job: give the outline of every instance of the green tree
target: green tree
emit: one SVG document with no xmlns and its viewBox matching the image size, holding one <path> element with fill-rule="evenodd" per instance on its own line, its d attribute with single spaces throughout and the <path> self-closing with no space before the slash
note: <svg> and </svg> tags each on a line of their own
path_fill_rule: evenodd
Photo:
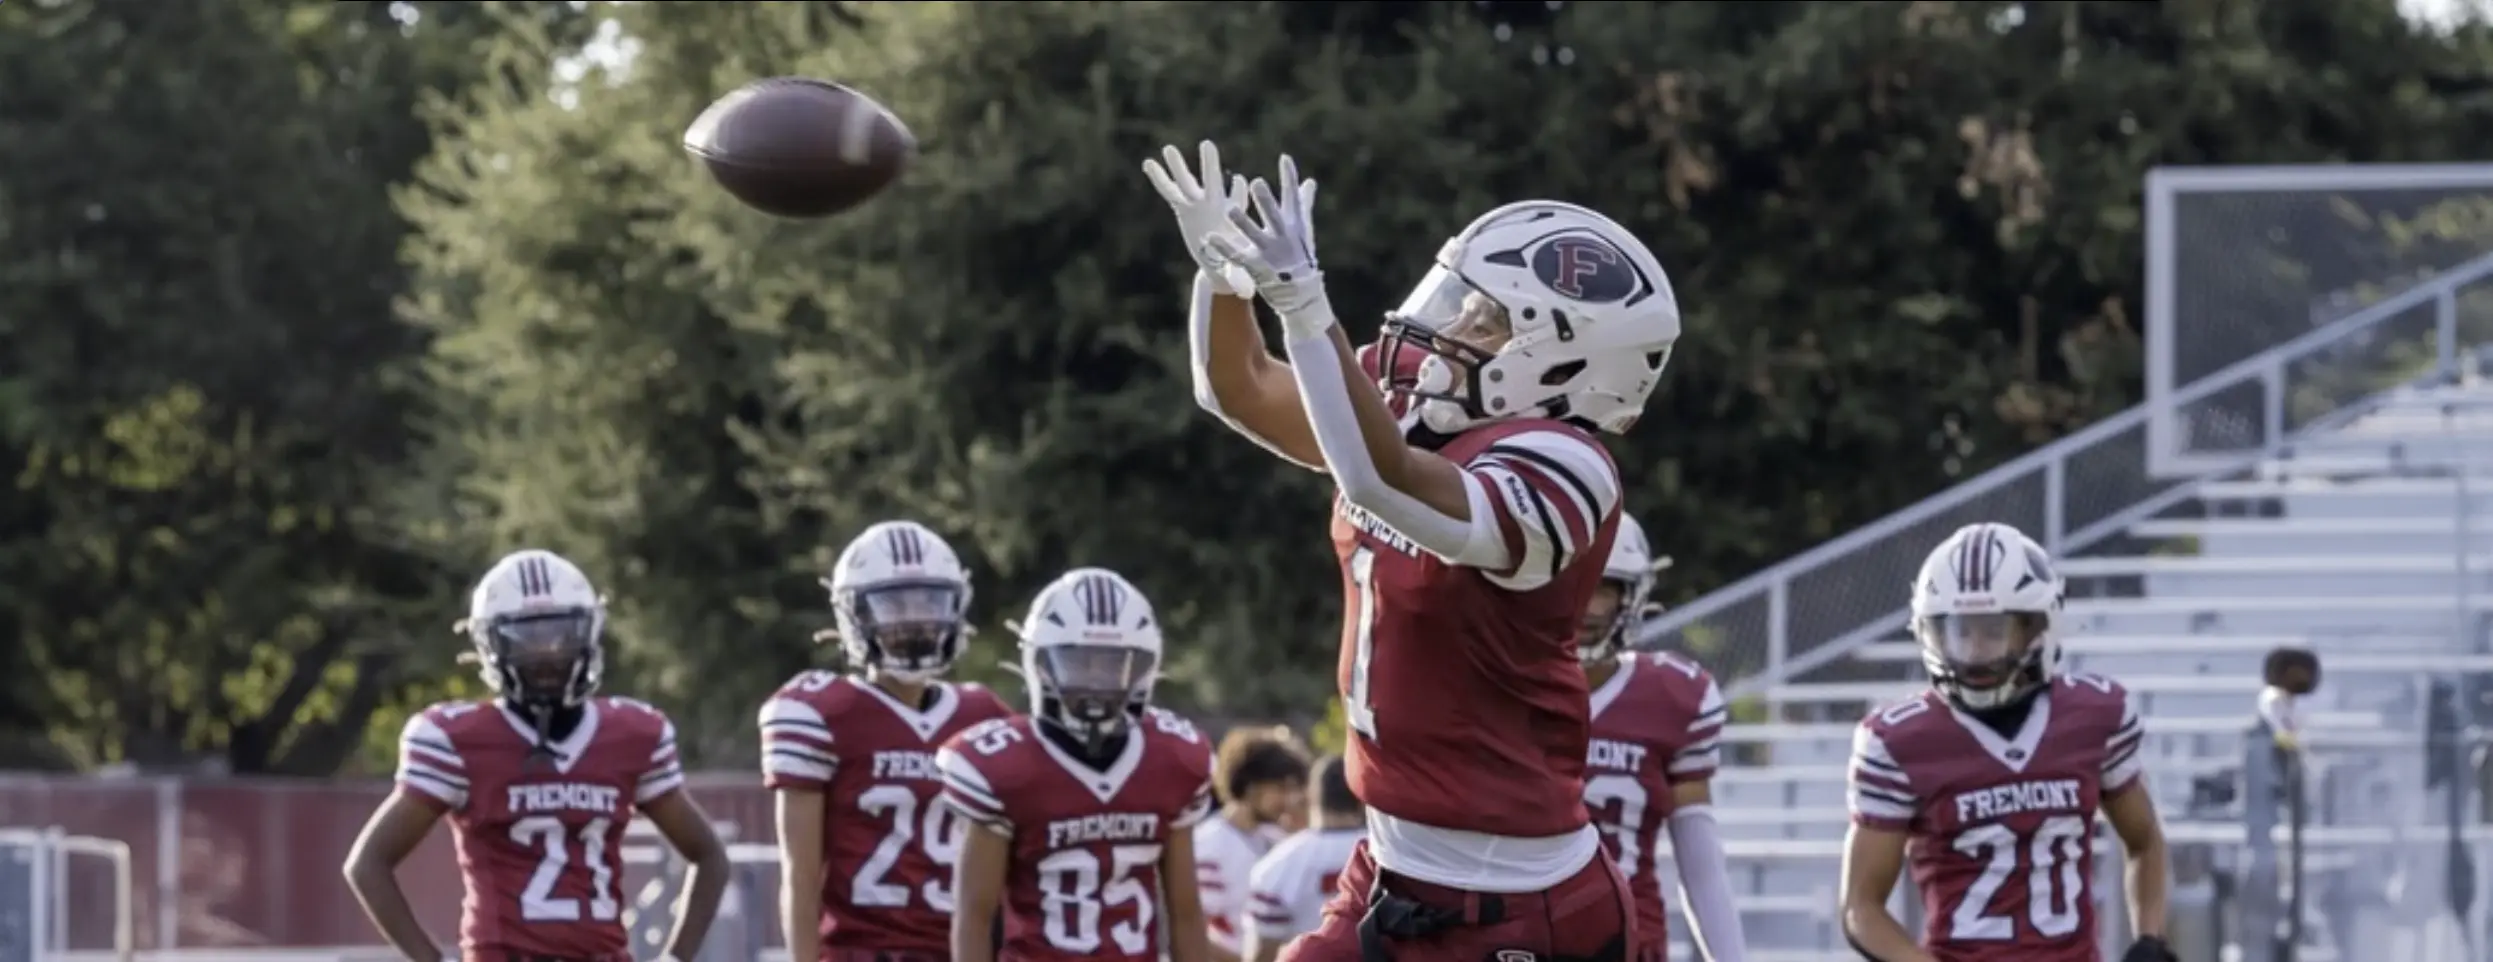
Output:
<svg viewBox="0 0 2493 962">
<path fill-rule="evenodd" d="M 444 580 L 429 560 L 400 544 L 382 498 L 409 456 L 403 371 L 421 341 L 391 316 L 403 229 L 386 191 L 429 146 L 412 106 L 425 89 L 462 86 L 475 67 L 453 53 L 493 27 L 482 5 L 280 2 L 161 4 L 93 0 L 0 7 L 0 272 L 0 456 L 16 489 L 0 514 L 0 599 L 15 627 L 0 702 L 37 709 L 10 720 L 19 761 L 172 765 L 211 755 L 236 772 L 328 773 L 360 746 L 370 716 L 415 680 L 441 674 L 450 648 L 409 632 Z"/>
</svg>

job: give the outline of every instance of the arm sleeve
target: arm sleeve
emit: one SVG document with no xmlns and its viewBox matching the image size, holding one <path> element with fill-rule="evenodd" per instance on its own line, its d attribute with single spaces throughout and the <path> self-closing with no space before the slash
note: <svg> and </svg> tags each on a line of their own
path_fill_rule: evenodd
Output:
<svg viewBox="0 0 2493 962">
<path fill-rule="evenodd" d="M 1510 590 L 1527 591 L 1546 585 L 1580 555 L 1597 543 L 1602 522 L 1616 512 L 1622 497 L 1616 469 L 1592 441 L 1576 434 L 1555 430 L 1527 431 L 1499 440 L 1467 465 L 1478 491 L 1488 493 L 1488 518 L 1505 550 L 1494 555 L 1502 564 L 1477 564 L 1492 582 Z"/>
<path fill-rule="evenodd" d="M 967 819 L 987 829 L 1009 836 L 1013 829 L 1006 807 L 986 777 L 959 748 L 948 744 L 937 753 L 937 766 L 942 784 L 941 800 Z"/>
<path fill-rule="evenodd" d="M 1853 821 L 1861 826 L 1898 832 L 1908 827 L 1916 814 L 1918 802 L 1905 770 L 1893 757 L 1879 732 L 1865 724 L 1857 729 L 1848 776 L 1848 805 Z"/>
<path fill-rule="evenodd" d="M 2143 761 L 2140 755 L 2144 735 L 2143 722 L 2134 700 L 2124 691 L 2118 691 L 2122 701 L 2121 719 L 2108 741 L 2102 772 L 2102 793 L 2107 796 L 2123 790 L 2138 782 L 2143 774 Z"/>
<path fill-rule="evenodd" d="M 1674 856 L 1683 887 L 1683 909 L 1704 957 L 1712 962 L 1745 962 L 1745 939 L 1731 889 L 1725 852 L 1710 805 L 1696 805 L 1674 811 L 1668 821 Z"/>
<path fill-rule="evenodd" d="M 639 780 L 635 794 L 635 803 L 644 804 L 684 787 L 686 777 L 681 765 L 675 725 L 662 717 L 660 737 L 650 756 L 648 768 Z"/>
<path fill-rule="evenodd" d="M 1504 567 L 1506 544 L 1491 513 L 1482 509 L 1486 499 L 1477 482 L 1471 482 L 1469 519 L 1456 518 L 1386 484 L 1369 454 L 1348 384 L 1342 374 L 1339 352 L 1330 332 L 1290 340 L 1285 346 L 1317 444 L 1344 500 L 1368 512 L 1423 549 L 1451 563 L 1488 562 L 1483 567 Z"/>
<path fill-rule="evenodd" d="M 1687 727 L 1687 743 L 1671 757 L 1667 772 L 1673 782 L 1692 782 L 1710 779 L 1719 766 L 1720 758 L 1721 733 L 1727 717 L 1727 708 L 1718 683 L 1709 675 L 1703 678 L 1703 689 L 1696 714 Z"/>
<path fill-rule="evenodd" d="M 781 695 L 764 703 L 758 717 L 765 784 L 774 789 L 789 787 L 819 789 L 835 777 L 837 766 L 833 736 L 825 718 L 815 706 Z"/>
<path fill-rule="evenodd" d="M 428 711 L 411 718 L 403 729 L 399 747 L 399 760 L 395 780 L 400 786 L 437 801 L 454 811 L 463 808 L 468 796 L 469 783 L 463 762 L 453 742 Z"/>
<path fill-rule="evenodd" d="M 1307 469 L 1321 471 L 1323 466 L 1303 463 L 1266 438 L 1252 430 L 1223 410 L 1212 387 L 1210 373 L 1211 335 L 1210 331 L 1214 302 L 1217 292 L 1209 275 L 1198 270 L 1192 289 L 1189 318 L 1190 369 L 1192 376 L 1194 395 L 1198 407 L 1219 419 L 1235 432 L 1289 462 Z"/>
</svg>

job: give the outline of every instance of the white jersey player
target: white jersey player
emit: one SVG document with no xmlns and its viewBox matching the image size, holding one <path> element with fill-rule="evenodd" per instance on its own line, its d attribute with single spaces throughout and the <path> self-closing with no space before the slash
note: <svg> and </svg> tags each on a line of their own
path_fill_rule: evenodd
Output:
<svg viewBox="0 0 2493 962">
<path fill-rule="evenodd" d="M 1309 827 L 1286 838 L 1254 866 L 1248 886 L 1245 962 L 1272 962 L 1289 940 L 1316 927 L 1357 844 L 1365 838 L 1365 810 L 1349 787 L 1342 757 L 1329 756 L 1319 761 L 1315 771 L 1316 790 Z"/>
</svg>

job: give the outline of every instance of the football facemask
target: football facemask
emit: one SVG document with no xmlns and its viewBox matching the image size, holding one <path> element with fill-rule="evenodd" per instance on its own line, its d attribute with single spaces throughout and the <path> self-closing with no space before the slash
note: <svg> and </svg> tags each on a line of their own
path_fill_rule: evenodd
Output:
<svg viewBox="0 0 2493 962">
<path fill-rule="evenodd" d="M 878 585 L 853 591 L 843 601 L 847 616 L 864 643 L 867 660 L 880 670 L 928 676 L 948 668 L 956 655 L 962 625 L 963 591 L 959 585 L 942 582 L 904 582 Z"/>
<path fill-rule="evenodd" d="M 593 611 L 571 610 L 509 616 L 486 623 L 480 632 L 480 642 L 502 695 L 531 707 L 566 707 L 580 703 L 593 689 L 596 680 L 593 667 L 599 620 Z"/>
<path fill-rule="evenodd" d="M 2047 624 L 2046 616 L 2035 612 L 1986 612 L 1927 615 L 1916 620 L 1915 627 L 1933 683 L 1966 708 L 1985 709 L 2008 704 L 2039 683 L 2038 661 L 2042 648 L 2040 641 Z"/>
<path fill-rule="evenodd" d="M 1156 670 L 1156 659 L 1148 652 L 1126 646 L 1064 644 L 1047 646 L 1033 653 L 1032 663 L 1039 676 L 1032 681 L 1044 690 L 1048 719 L 1094 748 L 1121 732 Z"/>
<path fill-rule="evenodd" d="M 1507 308 L 1451 270 L 1436 266 L 1398 309 L 1388 314 L 1378 339 L 1382 372 L 1417 371 L 1416 377 L 1384 377 L 1378 386 L 1390 396 L 1403 395 L 1429 429 L 1448 433 L 1492 417 L 1482 396 L 1481 370 L 1513 334 Z"/>
</svg>

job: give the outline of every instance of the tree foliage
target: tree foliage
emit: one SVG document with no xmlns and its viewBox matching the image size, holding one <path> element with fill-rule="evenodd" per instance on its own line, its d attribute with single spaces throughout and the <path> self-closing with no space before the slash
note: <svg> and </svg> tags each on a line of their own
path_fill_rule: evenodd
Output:
<svg viewBox="0 0 2493 962">
<path fill-rule="evenodd" d="M 411 657 L 409 603 L 440 598 L 445 574 L 400 544 L 379 498 L 408 459 L 406 367 L 422 343 L 390 310 L 403 276 L 396 254 L 404 229 L 385 192 L 430 145 L 412 106 L 420 90 L 464 86 L 472 69 L 455 57 L 485 31 L 472 5 L 397 5 L 443 11 L 421 36 L 383 5 L 270 2 L 163 4 L 97 1 L 0 7 L 0 329 L 0 429 L 13 493 L 0 513 L 0 602 L 13 617 L 15 669 L 0 674 L 7 704 L 35 707 L 13 720 L 17 754 L 54 762 L 169 764 L 209 753 L 236 771 L 327 772 L 352 755 L 374 710 L 412 682 L 440 673 L 447 658 Z"/>
<path fill-rule="evenodd" d="M 2385 0 L 2150 3 L 1432 4 L 1395 3 L 421 4 L 420 30 L 382 31 L 390 5 L 247 4 L 249 18 L 103 1 L 0 11 L 0 69 L 0 107 L 54 111 L 35 137 L 0 137 L 0 220 L 18 282 L 0 288 L 0 346 L 29 361 L 0 374 L 0 422 L 25 498 L 0 510 L 0 584 L 43 677 L 44 718 L 137 717 L 176 746 L 244 745 L 288 677 L 379 719 L 448 683 L 443 608 L 495 554 L 532 544 L 574 555 L 613 593 L 616 684 L 664 703 L 710 761 L 747 754 L 751 705 L 819 654 L 807 640 L 828 619 L 817 579 L 848 535 L 880 517 L 914 516 L 951 536 L 979 571 L 978 619 L 995 627 L 1064 566 L 1105 563 L 1137 577 L 1172 630 L 1171 699 L 1212 715 L 1316 717 L 1331 685 L 1338 579 L 1320 539 L 1324 483 L 1225 433 L 1190 402 L 1182 337 L 1187 260 L 1135 164 L 1161 145 L 1211 137 L 1252 173 L 1287 149 L 1325 186 L 1318 222 L 1337 305 L 1365 317 L 1396 303 L 1442 239 L 1497 202 L 1533 195 L 1583 202 L 1627 221 L 1671 267 L 1689 330 L 1645 427 L 1619 446 L 1634 509 L 1678 562 L 1669 592 L 1684 596 L 1841 531 L 2135 400 L 2142 177 L 2157 164 L 2464 159 L 2493 131 L 2493 54 L 2482 28 L 2418 32 Z M 724 90 L 771 73 L 831 76 L 866 89 L 911 121 L 924 151 L 898 190 L 835 221 L 777 223 L 734 207 L 675 146 L 683 123 Z M 79 74 L 175 22 L 195 43 L 146 51 L 159 73 Z M 2372 226 L 2454 248 L 2456 208 L 2417 209 Z M 2253 277 L 2237 293 L 2245 316 L 2303 318 L 2305 304 Z M 129 103 L 165 113 L 148 138 L 73 122 Z M 1011 639 L 991 627 L 964 672 L 996 680 Z M 178 98 L 206 72 L 242 114 Z M 2348 285 L 2413 265 L 2336 259 Z"/>
</svg>

